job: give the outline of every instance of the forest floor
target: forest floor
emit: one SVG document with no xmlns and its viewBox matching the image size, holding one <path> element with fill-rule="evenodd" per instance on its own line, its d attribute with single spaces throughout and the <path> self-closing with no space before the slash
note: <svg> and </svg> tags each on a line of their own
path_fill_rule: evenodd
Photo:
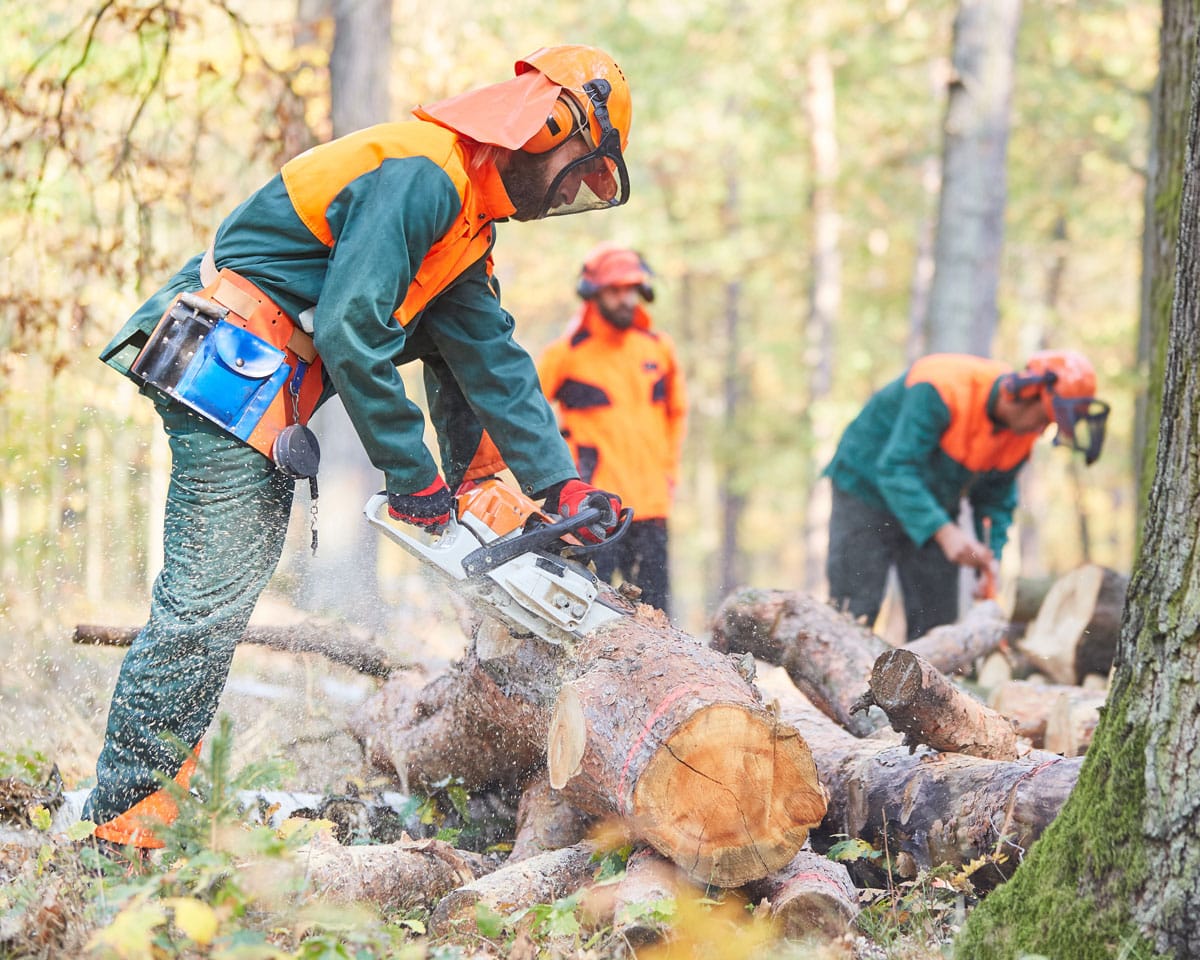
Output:
<svg viewBox="0 0 1200 960">
<path fill-rule="evenodd" d="M 83 955 L 99 957 L 178 956 L 365 957 L 390 956 L 447 960 L 476 956 L 563 957 L 596 960 L 633 954 L 601 945 L 544 943 L 539 948 L 519 943 L 509 948 L 432 944 L 416 934 L 424 930 L 421 916 L 390 917 L 387 935 L 339 932 L 275 939 L 270 950 L 215 952 L 175 935 L 176 952 L 164 951 L 161 931 L 113 934 L 116 907 L 146 894 L 122 875 L 98 878 L 76 847 L 60 836 L 34 853 L 13 848 L 0 804 L 0 957 L 49 957 Z M 31 601 L 10 603 L 0 621 L 0 653 L 6 668 L 0 676 L 0 775 L 34 780 L 55 766 L 67 791 L 82 791 L 92 784 L 110 698 L 124 652 L 118 649 L 78 646 L 71 640 L 76 621 L 134 627 L 144 620 L 144 610 L 114 604 L 102 617 L 67 597 L 52 613 L 37 609 Z M 346 730 L 349 713 L 376 690 L 379 682 L 315 654 L 289 654 L 243 644 L 238 648 L 218 713 L 232 721 L 230 769 L 235 772 L 262 760 L 284 758 L 290 767 L 276 789 L 330 795 L 357 789 L 378 790 L 397 788 L 367 763 L 361 744 Z M 723 932 L 706 945 L 694 938 L 654 957 L 736 958 L 758 956 L 820 960 L 931 960 L 950 956 L 953 933 L 963 920 L 964 903 L 912 882 L 890 891 L 875 891 L 856 929 L 838 944 L 807 947 L 781 943 L 763 954 L 761 941 L 748 937 L 745 952 Z M 454 617 L 418 601 L 385 629 L 396 641 L 389 651 L 401 662 L 419 663 L 432 675 L 460 656 L 467 642 Z M 261 600 L 252 624 L 285 625 L 308 616 L 269 593 Z M 157 897 L 167 892 L 161 875 L 154 882 Z M 185 899 L 206 900 L 193 888 Z M 426 585 L 412 585 L 424 602 Z M 41 918 L 29 932 L 31 910 Z M 232 922 L 222 913 L 222 931 Z"/>
</svg>

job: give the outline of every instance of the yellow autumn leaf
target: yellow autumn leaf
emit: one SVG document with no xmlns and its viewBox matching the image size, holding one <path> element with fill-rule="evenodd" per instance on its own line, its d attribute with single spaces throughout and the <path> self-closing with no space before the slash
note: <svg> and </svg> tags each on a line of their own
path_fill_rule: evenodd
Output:
<svg viewBox="0 0 1200 960">
<path fill-rule="evenodd" d="M 193 898 L 167 898 L 163 902 L 174 909 L 174 924 L 189 938 L 194 942 L 201 945 L 209 945 L 216 935 L 219 923 L 217 915 L 211 906 L 200 900 Z"/>
<path fill-rule="evenodd" d="M 166 913 L 159 904 L 136 902 L 119 912 L 108 926 L 96 931 L 86 947 L 89 952 L 106 948 L 108 956 L 115 955 L 123 960 L 154 960 L 153 943 L 154 931 L 166 921 Z"/>
</svg>

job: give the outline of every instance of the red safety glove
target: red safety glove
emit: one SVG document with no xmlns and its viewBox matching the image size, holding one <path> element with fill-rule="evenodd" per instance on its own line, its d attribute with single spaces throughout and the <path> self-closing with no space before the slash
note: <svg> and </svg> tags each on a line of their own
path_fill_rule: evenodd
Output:
<svg viewBox="0 0 1200 960">
<path fill-rule="evenodd" d="M 391 518 L 415 525 L 434 532 L 449 523 L 451 511 L 454 507 L 453 496 L 441 476 L 437 476 L 431 484 L 422 490 L 409 494 L 388 493 L 388 511 Z"/>
<path fill-rule="evenodd" d="M 587 507 L 601 510 L 601 516 L 598 522 L 579 529 L 576 533 L 581 539 L 591 543 L 602 543 L 615 528 L 621 509 L 621 499 L 614 494 L 600 490 L 579 479 L 571 479 L 548 489 L 544 503 L 545 512 L 555 513 L 566 519 L 576 516 Z"/>
</svg>

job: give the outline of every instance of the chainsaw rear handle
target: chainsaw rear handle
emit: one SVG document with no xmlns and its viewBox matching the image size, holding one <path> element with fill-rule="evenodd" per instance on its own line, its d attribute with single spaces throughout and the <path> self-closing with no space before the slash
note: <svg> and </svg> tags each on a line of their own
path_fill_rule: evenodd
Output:
<svg viewBox="0 0 1200 960">
<path fill-rule="evenodd" d="M 489 571 L 517 556 L 548 546 L 561 539 L 564 535 L 574 533 L 583 527 L 599 522 L 603 512 L 595 508 L 585 508 L 574 516 L 550 524 L 540 525 L 509 539 L 481 547 L 463 558 L 463 570 L 469 576 L 486 575 Z M 631 508 L 623 508 L 618 517 L 618 524 L 612 535 L 600 543 L 586 547 L 571 547 L 572 556 L 588 555 L 598 548 L 615 541 L 625 534 L 632 520 L 633 512 Z"/>
</svg>

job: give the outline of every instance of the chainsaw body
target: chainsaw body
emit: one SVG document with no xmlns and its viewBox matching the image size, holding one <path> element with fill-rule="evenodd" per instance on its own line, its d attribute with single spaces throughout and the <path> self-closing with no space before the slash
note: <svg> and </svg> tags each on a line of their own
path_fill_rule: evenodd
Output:
<svg viewBox="0 0 1200 960">
<path fill-rule="evenodd" d="M 591 549 L 580 544 L 573 532 L 599 519 L 599 511 L 585 510 L 567 522 L 542 512 L 532 500 L 495 479 L 487 480 L 456 499 L 457 505 L 447 526 L 439 534 L 426 534 L 388 515 L 386 493 L 375 494 L 363 509 L 368 522 L 390 540 L 424 562 L 448 581 L 452 588 L 483 613 L 496 617 L 517 633 L 531 633 L 553 644 L 569 643 L 606 622 L 632 612 L 632 605 L 575 559 L 562 555 L 564 551 L 580 555 Z M 632 510 L 622 510 L 619 527 L 610 541 L 624 532 L 632 518 Z"/>
</svg>

